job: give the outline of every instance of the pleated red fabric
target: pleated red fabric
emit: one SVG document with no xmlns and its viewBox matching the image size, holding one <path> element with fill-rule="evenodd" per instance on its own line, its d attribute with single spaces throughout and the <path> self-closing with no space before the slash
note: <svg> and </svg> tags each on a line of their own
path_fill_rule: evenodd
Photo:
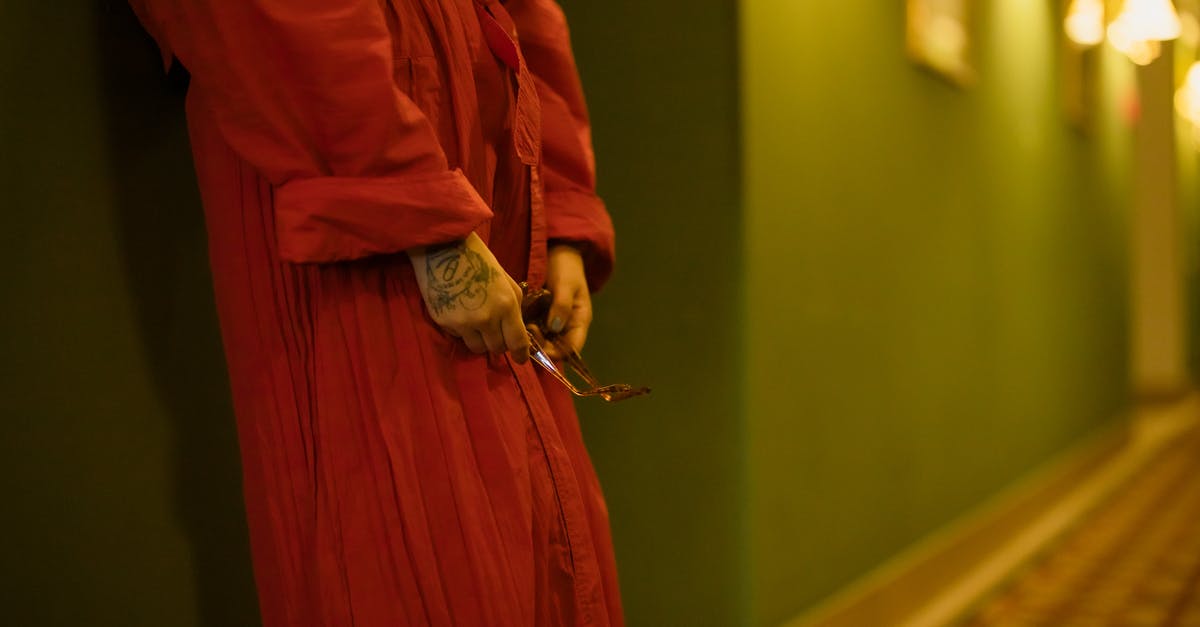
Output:
<svg viewBox="0 0 1200 627">
<path fill-rule="evenodd" d="M 427 314 L 404 249 L 480 234 L 512 276 L 541 284 L 548 240 L 572 241 L 586 250 L 590 285 L 598 289 L 612 271 L 613 231 L 604 204 L 596 197 L 589 125 L 562 13 L 550 0 L 136 0 L 134 7 L 169 59 L 177 57 L 193 76 L 187 101 L 192 147 L 208 225 L 214 284 L 238 421 L 247 513 L 262 615 L 265 626 L 618 626 L 623 624 L 605 502 L 581 437 L 571 398 L 548 376 L 504 357 L 477 356 L 437 329 Z"/>
</svg>

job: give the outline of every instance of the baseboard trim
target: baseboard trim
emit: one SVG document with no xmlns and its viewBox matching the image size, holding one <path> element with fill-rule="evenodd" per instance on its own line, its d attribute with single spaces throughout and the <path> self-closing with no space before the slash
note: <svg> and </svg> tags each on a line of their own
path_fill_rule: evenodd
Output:
<svg viewBox="0 0 1200 627">
<path fill-rule="evenodd" d="M 812 610 L 786 623 L 784 627 L 861 627 L 867 625 L 904 625 L 910 627 L 936 627 L 953 623 L 1096 508 L 1164 448 L 1195 426 L 1200 418 L 1200 397 L 1191 394 L 1174 403 L 1144 407 L 1128 419 L 1121 419 L 1061 455 L 993 499 L 894 558 Z"/>
</svg>

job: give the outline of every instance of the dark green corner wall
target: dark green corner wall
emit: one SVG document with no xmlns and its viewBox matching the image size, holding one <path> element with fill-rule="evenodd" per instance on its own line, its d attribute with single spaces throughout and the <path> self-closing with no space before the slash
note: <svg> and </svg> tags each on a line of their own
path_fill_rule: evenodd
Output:
<svg viewBox="0 0 1200 627">
<path fill-rule="evenodd" d="M 978 83 L 958 89 L 913 66 L 904 55 L 904 2 L 748 0 L 742 4 L 746 286 L 746 412 L 753 626 L 776 626 L 982 501 L 1125 410 L 1128 401 L 1126 220 L 1129 136 L 1115 109 L 1129 91 L 1130 67 L 1100 51 L 1094 130 L 1088 138 L 1070 128 L 1060 110 L 1055 3 L 1034 0 L 977 3 Z"/>
<path fill-rule="evenodd" d="M 4 598 L 4 624 L 26 626 L 165 627 L 253 625 L 257 616 L 243 526 L 235 438 L 208 275 L 202 220 L 186 145 L 180 84 L 166 80 L 150 46 L 122 2 L 21 2 L 5 0 L 0 3 L 0 234 L 3 244 L 0 320 L 0 399 L 5 412 L 0 427 L 0 529 L 5 536 L 0 561 L 0 598 Z"/>
<path fill-rule="evenodd" d="M 617 229 L 618 267 L 614 282 L 596 299 L 597 316 L 588 357 L 605 376 L 653 384 L 654 396 L 611 407 L 581 403 L 584 431 L 608 496 L 629 623 L 634 627 L 728 627 L 738 624 L 744 580 L 741 560 L 742 454 L 739 399 L 741 243 L 737 90 L 736 3 L 732 0 L 561 0 L 570 22 L 576 54 L 592 113 L 601 192 L 609 206 Z"/>
</svg>

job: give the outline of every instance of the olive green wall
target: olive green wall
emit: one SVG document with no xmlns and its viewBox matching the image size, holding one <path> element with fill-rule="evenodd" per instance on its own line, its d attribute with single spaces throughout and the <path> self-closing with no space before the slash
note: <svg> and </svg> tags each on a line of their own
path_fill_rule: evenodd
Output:
<svg viewBox="0 0 1200 627">
<path fill-rule="evenodd" d="M 1186 321 L 1188 337 L 1187 367 L 1193 381 L 1200 373 L 1200 131 L 1184 119 L 1176 117 L 1176 155 L 1178 166 L 1178 197 L 1180 218 L 1182 225 L 1181 261 L 1188 316 Z M 1189 69 L 1200 51 L 1182 42 L 1177 42 L 1173 55 L 1176 82 L 1182 84 Z"/>
<path fill-rule="evenodd" d="M 746 416 L 749 499 L 751 625 L 774 625 L 786 620 L 956 517 L 1123 411 L 1128 404 L 1126 222 L 1129 134 L 1119 115 L 1133 73 L 1106 51 L 1095 52 L 1094 125 L 1089 138 L 1070 128 L 1060 111 L 1057 42 L 1060 19 L 1045 0 L 975 3 L 978 83 L 961 90 L 912 65 L 904 56 L 904 2 L 748 0 L 742 4 L 746 286 Z"/>
<path fill-rule="evenodd" d="M 740 623 L 740 592 L 745 583 L 741 560 L 742 456 L 739 397 L 741 268 L 736 7 L 734 0 L 563 0 L 593 119 L 600 186 L 617 228 L 618 267 L 614 280 L 596 299 L 597 316 L 587 357 L 602 378 L 650 384 L 654 395 L 613 406 L 580 403 L 584 430 L 608 498 L 628 619 L 632 627 L 729 627 Z"/>
<path fill-rule="evenodd" d="M 0 482 L 5 499 L 0 518 L 5 540 L 0 565 L 6 624 L 28 626 L 167 627 L 199 625 L 237 626 L 258 624 L 243 523 L 235 438 L 208 275 L 202 221 L 187 151 L 180 82 L 166 80 L 151 46 L 122 2 L 12 2 L 0 3 L 0 232 L 4 251 L 0 340 L 4 369 L 0 382 L 4 414 L 0 427 Z"/>
</svg>

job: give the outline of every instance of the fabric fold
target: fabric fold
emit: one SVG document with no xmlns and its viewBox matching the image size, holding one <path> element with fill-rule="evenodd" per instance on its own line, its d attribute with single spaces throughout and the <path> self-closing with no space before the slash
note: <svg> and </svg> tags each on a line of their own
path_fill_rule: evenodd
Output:
<svg viewBox="0 0 1200 627">
<path fill-rule="evenodd" d="M 547 217 L 547 235 L 550 242 L 558 241 L 579 244 L 585 258 L 585 267 L 589 287 L 596 292 L 607 282 L 613 270 L 614 264 L 615 235 L 611 219 L 601 198 L 592 193 L 574 190 L 546 191 L 545 198 Z"/>
<path fill-rule="evenodd" d="M 276 229 L 281 259 L 293 262 L 328 262 L 358 259 L 369 255 L 395 253 L 411 248 L 463 238 L 492 216 L 492 211 L 461 171 L 398 177 L 321 177 L 291 180 L 275 189 Z"/>
</svg>

